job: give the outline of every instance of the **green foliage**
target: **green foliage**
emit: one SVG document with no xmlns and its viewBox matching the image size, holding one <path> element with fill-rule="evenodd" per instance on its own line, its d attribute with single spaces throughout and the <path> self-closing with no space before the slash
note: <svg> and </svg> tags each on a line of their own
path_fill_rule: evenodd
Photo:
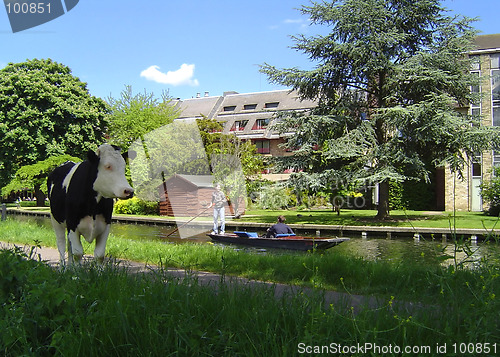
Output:
<svg viewBox="0 0 500 357">
<path fill-rule="evenodd" d="M 133 196 L 133 198 L 125 200 L 118 200 L 114 205 L 114 213 L 120 214 L 139 215 L 159 215 L 159 202 L 145 201 Z"/>
<path fill-rule="evenodd" d="M 179 110 L 174 104 L 171 97 L 166 92 L 162 93 L 161 99 L 155 98 L 153 93 L 138 93 L 134 95 L 131 86 L 125 86 L 119 99 L 108 98 L 108 102 L 111 108 L 111 115 L 107 132 L 113 144 L 114 143 L 126 151 L 135 140 L 144 140 L 144 135 L 165 125 L 172 123 L 179 115 Z"/>
<path fill-rule="evenodd" d="M 241 162 L 241 169 L 246 179 L 256 179 L 265 167 L 265 163 L 261 155 L 258 154 L 256 146 L 249 140 L 243 141 L 234 135 L 226 135 L 221 133 L 223 128 L 222 124 L 213 119 L 204 118 L 196 120 L 205 149 L 211 163 L 213 155 L 232 155 Z"/>
<path fill-rule="evenodd" d="M 0 255 L 0 328 L 2 332 L 0 339 L 0 349 L 6 356 L 23 355 L 43 355 L 47 353 L 53 333 L 62 325 L 70 324 L 71 319 L 71 310 L 67 307 L 72 298 L 67 291 L 61 286 L 61 280 L 55 272 L 47 265 L 35 260 L 34 250 L 25 252 L 19 248 L 8 250 L 1 250 Z"/>
<path fill-rule="evenodd" d="M 211 172 L 214 177 L 214 181 L 220 183 L 224 191 L 228 196 L 231 201 L 235 211 L 236 217 L 241 212 L 239 208 L 241 203 L 247 198 L 247 187 L 251 179 L 257 179 L 264 167 L 264 162 L 261 155 L 257 154 L 257 150 L 254 144 L 249 141 L 243 141 L 234 135 L 226 135 L 219 132 L 223 129 L 222 125 L 215 120 L 205 118 L 196 120 L 210 164 Z"/>
<path fill-rule="evenodd" d="M 390 204 L 390 208 L 394 210 L 394 209 L 398 210 L 403 209 L 408 209 L 408 203 L 403 197 L 403 186 L 401 182 L 394 181 L 390 181 L 390 195 L 389 200 Z"/>
<path fill-rule="evenodd" d="M 287 209 L 294 201 L 294 197 L 292 191 L 282 185 L 278 184 L 273 184 L 262 187 L 259 193 L 257 200 L 257 204 L 263 209 L 277 210 L 282 209 Z"/>
<path fill-rule="evenodd" d="M 126 86 L 118 99 L 108 98 L 108 102 L 111 108 L 111 114 L 107 134 L 110 138 L 110 142 L 120 147 L 125 151 L 131 149 L 137 152 L 137 159 L 132 160 L 127 167 L 126 175 L 132 179 L 136 194 L 147 200 L 158 200 L 157 188 L 165 177 L 162 164 L 171 165 L 171 161 L 165 161 L 165 151 L 178 153 L 179 147 L 172 148 L 172 144 L 178 143 L 178 141 L 171 142 L 164 132 L 169 131 L 169 125 L 179 116 L 179 110 L 166 92 L 162 93 L 161 99 L 155 98 L 153 93 L 141 93 L 133 94 L 132 86 Z M 163 171 L 163 177 L 159 174 Z M 165 149 L 161 145 L 166 145 Z"/>
<path fill-rule="evenodd" d="M 484 200 L 489 203 L 488 214 L 492 216 L 500 216 L 500 167 L 494 167 L 492 178 L 488 181 L 483 181 L 480 187 L 481 191 L 481 195 Z"/>
<path fill-rule="evenodd" d="M 310 18 L 312 23 L 328 27 L 330 31 L 327 35 L 309 37 L 303 36 L 293 37 L 296 43 L 294 49 L 301 51 L 317 64 L 313 70 L 301 70 L 297 68 L 279 69 L 266 63 L 261 69 L 272 82 L 297 89 L 303 98 L 318 100 L 320 106 L 308 113 L 282 113 L 275 128 L 281 133 L 294 131 L 295 135 L 288 139 L 287 147 L 296 150 L 293 156 L 283 158 L 277 163 L 278 169 L 291 168 L 309 175 L 314 184 L 326 188 L 339 179 L 347 185 L 367 182 L 380 184 L 378 218 L 385 218 L 389 213 L 389 182 L 413 179 L 430 181 L 430 172 L 426 164 L 431 161 L 434 166 L 448 165 L 460 175 L 473 153 L 487 149 L 500 142 L 499 128 L 479 126 L 476 118 L 460 114 L 455 105 L 466 106 L 478 100 L 477 93 L 471 93 L 470 88 L 480 80 L 469 73 L 471 59 L 464 55 L 470 48 L 475 35 L 470 19 L 448 16 L 438 0 L 395 1 L 375 0 L 336 0 L 302 7 L 301 12 Z"/>
<path fill-rule="evenodd" d="M 390 182 L 390 208 L 396 210 L 414 210 L 418 211 L 429 210 L 433 210 L 435 205 L 435 188 L 433 184 L 422 181 L 409 181 L 411 180 L 403 182 Z"/>
<path fill-rule="evenodd" d="M 48 59 L 44 60 L 33 59 L 22 63 L 10 63 L 0 70 L 0 182 L 9 182 L 14 174 L 21 166 L 28 165 L 55 155 L 67 154 L 80 157 L 85 155 L 89 149 L 95 149 L 102 140 L 108 117 L 109 108 L 103 100 L 90 95 L 86 85 L 73 75 L 68 67 Z"/>
<path fill-rule="evenodd" d="M 48 176 L 53 169 L 67 161 L 80 162 L 82 159 L 68 155 L 59 155 L 57 156 L 52 156 L 45 160 L 43 160 L 31 165 L 27 165 L 23 166 L 16 171 L 15 176 L 6 186 L 2 187 L 1 193 L 4 197 L 14 191 L 20 191 L 26 189 L 34 190 L 36 186 L 46 194 L 47 189 L 45 183 Z"/>
<path fill-rule="evenodd" d="M 222 136 L 223 126 L 221 123 L 214 119 L 208 119 L 206 116 L 201 119 L 196 119 L 197 126 L 198 126 L 203 143 L 208 156 L 209 156 L 215 151 L 219 148 Z"/>
</svg>

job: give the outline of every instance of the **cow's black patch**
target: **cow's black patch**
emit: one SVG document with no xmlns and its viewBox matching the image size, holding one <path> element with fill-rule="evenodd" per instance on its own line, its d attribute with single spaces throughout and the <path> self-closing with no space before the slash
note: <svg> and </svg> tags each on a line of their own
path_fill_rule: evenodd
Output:
<svg viewBox="0 0 500 357">
<path fill-rule="evenodd" d="M 67 231 L 75 231 L 81 219 L 87 216 L 95 217 L 100 214 L 104 216 L 106 223 L 110 224 L 112 215 L 113 203 L 113 199 L 101 197 L 98 202 L 97 192 L 93 190 L 93 185 L 97 177 L 98 170 L 99 158 L 94 152 L 89 152 L 87 161 L 80 163 L 73 174 L 67 189 L 63 188 L 63 183 L 70 171 L 75 165 L 74 163 L 67 163 L 57 168 L 50 174 L 47 182 L 49 190 L 51 189 L 49 196 L 52 215 L 57 222 L 62 223 L 66 222 Z"/>
</svg>

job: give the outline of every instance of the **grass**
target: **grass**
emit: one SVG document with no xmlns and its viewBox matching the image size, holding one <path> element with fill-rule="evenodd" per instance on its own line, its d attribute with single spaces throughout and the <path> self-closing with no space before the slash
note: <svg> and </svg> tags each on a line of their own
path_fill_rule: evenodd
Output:
<svg viewBox="0 0 500 357">
<path fill-rule="evenodd" d="M 310 296 L 299 294 L 276 298 L 271 289 L 227 286 L 222 282 L 214 288 L 202 286 L 193 277 L 180 281 L 171 278 L 161 270 L 149 275 L 130 275 L 113 263 L 100 267 L 88 263 L 71 269 L 55 270 L 28 258 L 30 254 L 12 250 L 0 252 L 0 351 L 6 356 L 78 356 L 82 355 L 101 356 L 295 356 L 310 350 L 337 353 L 339 346 L 377 346 L 381 349 L 391 346 L 393 352 L 384 355 L 402 355 L 407 345 L 431 349 L 421 355 L 437 355 L 436 346 L 447 345 L 448 353 L 453 355 L 453 343 L 489 346 L 491 354 L 496 354 L 500 345 L 500 331 L 497 313 L 500 307 L 499 269 L 485 264 L 479 271 L 449 270 L 423 267 L 419 272 L 414 271 L 416 267 L 398 267 L 382 264 L 360 264 L 358 260 L 345 267 L 346 261 L 339 261 L 335 268 L 344 273 L 356 270 L 356 279 L 366 280 L 361 274 L 371 275 L 374 285 L 383 284 L 384 277 L 396 286 L 394 291 L 407 289 L 412 284 L 413 297 L 430 294 L 432 303 L 408 310 L 393 303 L 400 295 L 389 297 L 377 308 L 365 308 L 355 315 L 348 305 L 324 305 L 321 294 Z M 336 271 L 322 272 L 320 257 L 311 255 L 313 265 L 301 271 L 313 271 L 319 279 Z M 283 266 L 274 266 L 275 270 L 292 269 L 288 274 L 299 276 L 301 269 L 289 259 Z M 38 232 L 27 232 L 37 237 L 45 236 L 40 227 L 18 226 L 17 238 L 25 235 L 18 232 L 36 228 Z M 211 257 L 205 258 L 223 266 L 215 247 L 207 247 L 214 248 Z M 381 355 L 375 350 L 365 350 L 359 353 L 344 353 L 348 355 Z M 260 262 L 270 261 L 264 270 L 280 261 L 269 255 Z M 12 230 L 13 222 L 1 222 L 2 232 Z M 185 260 L 191 253 L 178 251 L 175 260 Z M 229 269 L 237 262 L 226 258 L 225 266 Z M 202 256 L 210 252 L 203 249 Z M 191 246 L 192 251 L 200 247 Z"/>
<path fill-rule="evenodd" d="M 355 226 L 380 226 L 403 227 L 446 228 L 454 227 L 468 229 L 483 229 L 490 230 L 497 227 L 498 217 L 489 216 L 482 212 L 476 212 L 458 211 L 453 214 L 453 212 L 430 211 L 411 211 L 393 210 L 389 219 L 385 220 L 375 220 L 376 210 L 355 210 L 343 209 L 339 215 L 331 210 L 327 209 L 293 210 L 270 210 L 250 209 L 239 219 L 233 221 L 238 222 L 253 222 L 271 224 L 275 224 L 278 215 L 285 215 L 288 224 L 334 225 Z M 23 202 L 23 207 L 32 210 L 49 211 L 49 207 L 34 207 L 35 202 Z M 195 219 L 197 221 L 205 221 L 212 218 L 207 216 L 202 216 Z M 136 216 L 146 218 L 151 216 L 140 215 Z M 177 217 L 168 217 L 162 216 L 167 219 L 174 219 Z M 193 217 L 184 217 L 181 219 L 190 219 Z M 14 204 L 8 205 L 14 207 Z"/>
<path fill-rule="evenodd" d="M 455 216 L 450 212 L 433 212 L 411 211 L 391 211 L 391 215 L 389 219 L 385 220 L 379 220 L 375 219 L 376 211 L 372 210 L 342 210 L 340 216 L 330 210 L 279 211 L 265 210 L 248 210 L 240 220 L 244 222 L 275 223 L 277 216 L 283 214 L 286 218 L 288 224 L 338 225 L 367 226 L 420 227 L 441 228 L 449 228 L 454 225 L 457 228 L 482 229 L 491 229 L 497 226 L 498 217 L 488 216 L 481 212 L 456 212 Z"/>
<path fill-rule="evenodd" d="M 434 263 L 420 264 L 416 262 L 393 263 L 368 261 L 348 255 L 340 254 L 334 249 L 321 253 L 308 254 L 289 252 L 262 255 L 256 252 L 240 251 L 210 244 L 165 244 L 160 241 L 137 241 L 118 236 L 110 236 L 107 247 L 107 255 L 117 258 L 190 270 L 202 270 L 239 276 L 254 279 L 343 291 L 359 294 L 377 295 L 386 297 L 393 296 L 415 301 L 432 301 L 439 296 L 439 280 L 446 272 L 440 264 L 440 260 L 436 259 Z M 53 230 L 30 222 L 20 222 L 8 219 L 0 225 L 0 240 L 31 245 L 38 241 L 43 246 L 56 247 Z M 93 244 L 89 244 L 82 240 L 86 254 L 92 254 Z"/>
</svg>

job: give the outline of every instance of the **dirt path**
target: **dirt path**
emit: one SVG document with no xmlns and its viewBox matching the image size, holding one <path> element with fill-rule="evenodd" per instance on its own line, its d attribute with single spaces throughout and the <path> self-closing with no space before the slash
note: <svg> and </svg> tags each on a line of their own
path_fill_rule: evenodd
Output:
<svg viewBox="0 0 500 357">
<path fill-rule="evenodd" d="M 352 310 L 356 313 L 366 308 L 379 308 L 383 306 L 387 306 L 387 301 L 373 297 L 349 294 L 326 290 L 321 290 L 285 284 L 264 282 L 232 276 L 223 276 L 214 273 L 199 271 L 186 271 L 182 269 L 168 268 L 165 273 L 177 279 L 183 279 L 187 277 L 196 278 L 201 285 L 210 286 L 216 289 L 222 280 L 227 284 L 233 286 L 267 287 L 274 289 L 274 293 L 276 297 L 281 297 L 285 295 L 292 295 L 302 293 L 311 296 L 319 293 L 324 295 L 324 299 L 327 307 L 331 304 L 335 305 L 336 310 Z M 34 259 L 40 259 L 50 265 L 55 267 L 59 267 L 59 254 L 57 249 L 47 247 L 35 248 Z M 149 273 L 159 268 L 158 266 L 125 260 L 119 262 L 120 265 L 132 273 Z M 0 242 L 0 249 L 10 249 L 16 246 L 20 247 L 29 252 L 33 246 L 26 246 L 11 244 L 13 243 Z M 410 303 L 403 303 L 406 309 L 411 310 L 417 306 Z M 86 258 L 92 260 L 91 256 Z"/>
</svg>

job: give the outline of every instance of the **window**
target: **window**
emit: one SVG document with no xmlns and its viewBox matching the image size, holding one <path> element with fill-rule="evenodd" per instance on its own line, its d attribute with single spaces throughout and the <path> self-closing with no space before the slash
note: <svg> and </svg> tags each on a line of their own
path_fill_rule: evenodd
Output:
<svg viewBox="0 0 500 357">
<path fill-rule="evenodd" d="M 471 103 L 471 115 L 478 118 L 481 114 L 481 106 L 480 97 L 481 89 L 480 85 L 473 85 L 475 86 L 471 86 L 471 91 L 473 95 L 475 100 Z M 480 77 L 480 72 L 478 71 L 474 71 L 470 73 L 475 76 Z"/>
<path fill-rule="evenodd" d="M 225 106 L 223 109 L 224 112 L 230 111 L 234 111 L 236 108 L 236 106 Z"/>
<path fill-rule="evenodd" d="M 270 103 L 265 103 L 265 106 L 264 107 L 268 109 L 271 108 L 277 108 L 279 106 L 279 102 L 268 102 Z"/>
<path fill-rule="evenodd" d="M 269 124 L 269 119 L 257 119 L 253 127 L 252 126 L 252 130 L 261 130 L 266 128 Z"/>
<path fill-rule="evenodd" d="M 480 62 L 480 56 L 478 55 L 472 55 L 470 56 L 471 62 L 471 70 L 479 70 L 481 69 Z"/>
<path fill-rule="evenodd" d="M 236 120 L 230 130 L 231 131 L 243 131 L 245 128 L 248 122 L 248 120 L 238 120 L 237 122 Z"/>
<path fill-rule="evenodd" d="M 255 110 L 257 106 L 257 104 L 248 104 L 244 105 L 244 110 Z"/>
<path fill-rule="evenodd" d="M 473 178 L 481 178 L 482 176 L 482 155 L 480 154 L 475 154 L 472 160 L 472 174 Z"/>
<path fill-rule="evenodd" d="M 492 90 L 491 88 L 492 103 L 493 125 L 500 126 L 500 54 L 494 54 L 490 56 L 491 62 L 491 84 Z"/>
<path fill-rule="evenodd" d="M 500 107 L 494 107 L 493 110 L 493 125 L 498 126 L 500 126 Z"/>
<path fill-rule="evenodd" d="M 494 54 L 490 55 L 491 64 L 491 68 L 493 69 L 497 69 L 500 68 L 500 54 Z"/>
<path fill-rule="evenodd" d="M 500 166 L 500 151 L 498 151 L 494 150 L 493 153 L 493 166 L 495 167 Z"/>
<path fill-rule="evenodd" d="M 495 69 L 497 70 L 492 70 L 492 75 L 491 79 L 492 83 L 492 97 L 493 117 L 493 125 L 498 126 L 500 126 L 500 69 Z"/>
<path fill-rule="evenodd" d="M 254 143 L 257 148 L 257 152 L 260 154 L 269 154 L 270 152 L 270 141 L 268 140 L 257 140 L 259 141 L 255 141 Z"/>
</svg>

